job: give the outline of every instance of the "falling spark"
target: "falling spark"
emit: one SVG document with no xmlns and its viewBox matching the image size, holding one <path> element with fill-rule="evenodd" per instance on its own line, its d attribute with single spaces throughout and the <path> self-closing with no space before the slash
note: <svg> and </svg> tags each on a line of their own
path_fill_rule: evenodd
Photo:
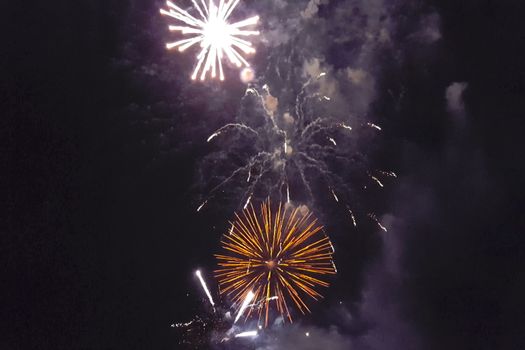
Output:
<svg viewBox="0 0 525 350">
<path fill-rule="evenodd" d="M 395 172 L 389 171 L 380 171 L 378 172 L 382 174 L 382 175 L 392 177 L 397 178 L 397 174 Z"/>
<path fill-rule="evenodd" d="M 215 138 L 219 136 L 223 133 L 232 130 L 241 130 L 248 133 L 252 133 L 258 136 L 258 132 L 251 128 L 243 124 L 234 123 L 230 123 L 221 127 L 208 137 L 207 141 L 208 143 Z"/>
<path fill-rule="evenodd" d="M 248 176 L 246 182 L 250 182 L 251 176 L 251 168 L 248 173 Z"/>
<path fill-rule="evenodd" d="M 367 125 L 380 131 L 382 130 L 381 127 L 373 123 L 369 123 L 371 122 L 367 123 Z"/>
<path fill-rule="evenodd" d="M 248 331 L 240 333 L 235 335 L 235 338 L 250 337 L 256 337 L 258 334 L 259 333 L 255 330 L 251 330 L 253 331 Z"/>
<path fill-rule="evenodd" d="M 337 144 L 335 140 L 336 139 L 334 139 L 331 137 L 329 137 L 328 140 L 335 146 L 337 146 Z"/>
<path fill-rule="evenodd" d="M 381 187 L 384 187 L 383 183 L 376 177 L 372 175 L 369 176 Z"/>
<path fill-rule="evenodd" d="M 259 322 L 264 318 L 264 325 L 268 327 L 269 319 L 270 301 L 275 300 L 275 307 L 280 314 L 291 322 L 290 301 L 303 314 L 311 312 L 302 296 L 307 296 L 318 301 L 322 296 L 315 288 L 319 286 L 328 287 L 329 283 L 321 279 L 322 276 L 336 274 L 332 257 L 334 248 L 326 234 L 321 237 L 322 228 L 308 211 L 304 212 L 299 208 L 292 209 L 280 203 L 276 212 L 272 212 L 270 201 L 268 200 L 261 204 L 261 211 L 257 215 L 252 205 L 240 214 L 236 214 L 236 219 L 234 233 L 223 237 L 222 245 L 226 253 L 222 255 L 216 255 L 219 267 L 215 272 L 219 282 L 221 294 L 227 294 L 237 305 L 243 302 L 235 320 L 238 320 L 252 300 L 259 306 L 258 311 Z M 252 309 L 246 317 L 250 316 Z M 248 265 L 249 271 L 245 272 Z"/>
<path fill-rule="evenodd" d="M 368 215 L 379 227 L 379 228 L 385 232 L 387 232 L 387 228 L 381 224 L 381 223 L 377 218 L 375 214 L 369 213 Z"/>
<path fill-rule="evenodd" d="M 252 291 L 249 291 L 246 296 L 242 304 L 236 317 L 234 321 L 234 323 L 236 323 L 240 317 L 241 317 L 245 310 L 251 302 L 254 299 L 255 295 Z"/>
<path fill-rule="evenodd" d="M 326 75 L 326 72 L 321 72 L 318 76 L 318 78 L 320 78 Z"/>
<path fill-rule="evenodd" d="M 331 98 L 327 96 L 323 96 L 324 99 L 328 101 L 332 100 L 331 99 Z"/>
<path fill-rule="evenodd" d="M 208 137 L 207 141 L 208 143 L 220 134 L 216 132 L 217 133 L 214 133 L 210 136 Z"/>
<path fill-rule="evenodd" d="M 166 49 L 177 49 L 182 52 L 195 45 L 199 45 L 201 50 L 197 55 L 197 62 L 191 78 L 195 80 L 200 72 L 200 80 L 204 80 L 209 72 L 212 78 L 216 78 L 218 72 L 219 80 L 224 80 L 223 58 L 228 58 L 230 62 L 238 67 L 250 66 L 241 53 L 248 54 L 253 54 L 255 50 L 250 42 L 241 37 L 260 35 L 258 31 L 244 29 L 248 27 L 252 27 L 258 23 L 260 16 L 255 16 L 233 23 L 229 23 L 229 18 L 240 0 L 220 1 L 218 7 L 213 0 L 209 0 L 209 4 L 202 0 L 199 6 L 196 0 L 191 0 L 199 15 L 194 16 L 170 1 L 166 1 L 167 10 L 161 9 L 159 13 L 176 19 L 181 25 L 170 25 L 168 30 L 179 32 L 190 37 L 166 44 Z"/>
<path fill-rule="evenodd" d="M 352 129 L 352 127 L 347 125 L 343 123 L 341 123 L 340 126 L 341 127 L 343 128 L 351 131 Z"/>
<path fill-rule="evenodd" d="M 247 200 L 243 208 L 244 209 L 246 209 L 248 206 L 251 200 L 252 196 L 251 194 L 247 199 Z"/>
<path fill-rule="evenodd" d="M 212 297 L 210 292 L 204 280 L 200 271 L 201 270 L 197 270 L 195 273 L 199 280 L 212 306 L 216 305 L 215 304 Z"/>
<path fill-rule="evenodd" d="M 353 212 L 347 205 L 347 210 L 349 211 L 354 227 L 357 227 L 356 220 Z"/>
<path fill-rule="evenodd" d="M 171 325 L 172 328 L 174 328 L 187 327 L 194 323 L 194 320 L 184 323 L 176 323 Z"/>
<path fill-rule="evenodd" d="M 332 263 L 333 268 L 336 273 L 338 272 L 337 268 L 334 261 L 330 262 Z"/>
<path fill-rule="evenodd" d="M 197 209 L 197 210 L 195 211 L 200 212 L 201 209 L 207 204 L 208 200 L 205 200 Z"/>
<path fill-rule="evenodd" d="M 336 202 L 339 202 L 339 198 L 337 196 L 335 192 L 331 187 L 330 190 Z"/>
</svg>

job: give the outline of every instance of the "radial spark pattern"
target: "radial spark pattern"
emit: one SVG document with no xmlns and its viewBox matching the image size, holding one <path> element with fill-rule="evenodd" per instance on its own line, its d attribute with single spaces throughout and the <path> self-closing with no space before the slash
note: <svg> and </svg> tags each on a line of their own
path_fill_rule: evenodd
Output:
<svg viewBox="0 0 525 350">
<path fill-rule="evenodd" d="M 229 296 L 240 307 L 249 294 L 253 293 L 253 300 L 246 314 L 246 319 L 254 312 L 267 327 L 270 316 L 270 310 L 274 308 L 286 319 L 292 321 L 291 306 L 295 305 L 302 314 L 310 311 L 303 297 L 309 297 L 317 300 L 323 296 L 315 289 L 320 286 L 328 287 L 329 283 L 320 278 L 337 273 L 332 257 L 334 250 L 331 242 L 313 216 L 304 208 L 290 209 L 280 203 L 275 213 L 271 209 L 270 200 L 262 204 L 258 215 L 251 204 L 240 214 L 236 214 L 236 219 L 222 241 L 223 249 L 227 252 L 216 256 L 219 268 L 216 272 L 221 294 Z"/>
<path fill-rule="evenodd" d="M 190 37 L 165 45 L 169 49 L 177 48 L 181 52 L 199 43 L 201 49 L 197 56 L 197 62 L 191 78 L 196 79 L 200 72 L 200 79 L 204 80 L 209 72 L 212 78 L 216 78 L 218 73 L 220 80 L 224 80 L 224 74 L 222 61 L 225 56 L 230 62 L 238 67 L 250 66 L 241 53 L 250 54 L 255 52 L 252 43 L 241 38 L 260 34 L 258 31 L 244 29 L 253 26 L 258 22 L 259 17 L 255 16 L 233 23 L 229 23 L 229 19 L 240 0 L 219 0 L 219 6 L 215 5 L 214 0 L 210 0 L 208 5 L 204 0 L 200 0 L 200 5 L 196 0 L 191 1 L 199 15 L 195 16 L 169 1 L 166 2 L 168 9 L 160 9 L 161 14 L 169 16 L 177 20 L 181 25 L 169 25 L 170 31 L 178 31 Z"/>
</svg>

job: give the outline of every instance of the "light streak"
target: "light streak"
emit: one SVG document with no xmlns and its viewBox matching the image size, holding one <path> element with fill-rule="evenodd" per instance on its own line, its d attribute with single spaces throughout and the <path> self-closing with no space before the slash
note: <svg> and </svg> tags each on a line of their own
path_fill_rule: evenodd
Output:
<svg viewBox="0 0 525 350">
<path fill-rule="evenodd" d="M 250 337 L 256 337 L 258 334 L 259 333 L 255 330 L 251 330 L 253 331 L 248 331 L 240 333 L 235 335 L 235 338 Z"/>
<path fill-rule="evenodd" d="M 244 209 L 246 209 L 250 203 L 252 196 L 251 194 L 247 199 L 247 200 L 243 208 Z"/>
<path fill-rule="evenodd" d="M 255 295 L 250 289 L 246 295 L 234 321 L 235 324 L 243 314 L 245 310 L 254 298 L 255 296 Z"/>
<path fill-rule="evenodd" d="M 354 227 L 357 227 L 356 220 L 356 219 L 353 212 L 350 208 L 350 207 L 347 206 L 347 210 L 349 211 Z"/>
<path fill-rule="evenodd" d="M 335 192 L 331 187 L 330 190 L 336 202 L 339 202 L 339 199 Z"/>
<path fill-rule="evenodd" d="M 352 127 L 345 124 L 346 123 L 341 123 L 340 126 L 341 127 L 350 131 L 352 130 Z"/>
<path fill-rule="evenodd" d="M 215 304 L 212 297 L 210 292 L 204 280 L 200 271 L 201 270 L 197 270 L 195 273 L 199 280 L 212 306 L 216 305 Z"/>
<path fill-rule="evenodd" d="M 220 0 L 218 7 L 214 0 L 210 0 L 208 4 L 203 0 L 199 3 L 195 0 L 191 0 L 198 15 L 194 16 L 170 1 L 166 1 L 167 9 L 161 9 L 159 13 L 177 20 L 177 25 L 170 25 L 168 30 L 178 32 L 188 37 L 165 45 L 167 49 L 177 49 L 182 52 L 196 45 L 200 45 L 200 51 L 197 55 L 197 62 L 191 77 L 194 81 L 199 76 L 200 80 L 205 80 L 209 73 L 213 79 L 218 76 L 220 80 L 224 80 L 223 59 L 227 58 L 230 62 L 239 68 L 243 66 L 250 67 L 248 63 L 242 54 L 252 54 L 256 52 L 251 43 L 245 37 L 260 35 L 258 31 L 245 29 L 254 26 L 259 22 L 259 16 L 253 16 L 237 22 L 230 23 L 230 17 L 240 0 Z"/>
<path fill-rule="evenodd" d="M 383 183 L 376 177 L 372 175 L 369 176 L 381 187 L 384 187 Z"/>
<path fill-rule="evenodd" d="M 386 227 L 382 225 L 380 221 L 377 218 L 375 214 L 371 213 L 368 214 L 368 215 L 379 227 L 379 228 L 385 232 L 387 232 L 388 231 Z"/>
<path fill-rule="evenodd" d="M 338 271 L 334 261 L 331 261 L 334 271 L 337 273 Z"/>
<path fill-rule="evenodd" d="M 208 143 L 220 134 L 216 132 L 217 133 L 214 133 L 210 136 L 208 137 L 207 141 Z"/>
<path fill-rule="evenodd" d="M 207 204 L 208 200 L 206 200 L 200 205 L 199 206 L 196 211 L 199 212 L 200 212 L 200 209 L 201 211 L 203 207 Z"/>
<path fill-rule="evenodd" d="M 373 123 L 368 122 L 367 125 L 372 128 L 374 128 L 380 131 L 383 129 L 379 126 Z"/>
</svg>

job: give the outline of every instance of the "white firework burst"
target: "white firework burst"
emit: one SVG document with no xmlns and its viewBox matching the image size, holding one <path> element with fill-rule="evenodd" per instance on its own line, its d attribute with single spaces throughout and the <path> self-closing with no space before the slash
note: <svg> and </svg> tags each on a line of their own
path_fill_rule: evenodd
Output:
<svg viewBox="0 0 525 350">
<path fill-rule="evenodd" d="M 196 17 L 169 1 L 166 2 L 168 9 L 161 9 L 160 13 L 178 20 L 182 25 L 169 25 L 169 31 L 178 31 L 190 37 L 175 42 L 166 44 L 167 49 L 177 48 L 182 52 L 198 43 L 201 49 L 197 56 L 197 62 L 191 78 L 196 79 L 199 74 L 201 80 L 205 80 L 209 72 L 212 78 L 216 78 L 218 73 L 219 80 L 224 80 L 224 74 L 222 61 L 225 56 L 230 62 L 238 67 L 250 66 L 242 54 L 253 54 L 255 50 L 250 42 L 242 38 L 259 35 L 258 31 L 245 29 L 257 24 L 260 16 L 255 16 L 233 23 L 229 23 L 228 19 L 241 0 L 219 0 L 219 6 L 215 5 L 215 0 L 209 0 L 208 5 L 204 0 L 200 0 L 200 5 L 196 0 L 192 0 L 194 7 L 198 13 Z"/>
</svg>

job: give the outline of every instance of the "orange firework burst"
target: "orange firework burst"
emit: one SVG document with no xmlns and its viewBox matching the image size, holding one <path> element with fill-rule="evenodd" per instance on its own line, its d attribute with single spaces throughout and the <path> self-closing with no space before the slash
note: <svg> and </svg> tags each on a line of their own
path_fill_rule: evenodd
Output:
<svg viewBox="0 0 525 350">
<path fill-rule="evenodd" d="M 332 244 L 313 215 L 306 209 L 291 209 L 280 203 L 276 212 L 272 213 L 270 199 L 261 204 L 259 216 L 251 205 L 240 214 L 236 214 L 229 233 L 223 237 L 222 246 L 227 252 L 223 255 L 216 255 L 219 267 L 215 272 L 219 281 L 220 293 L 230 296 L 239 307 L 251 292 L 253 292 L 253 301 L 246 318 L 256 309 L 260 320 L 264 318 L 265 327 L 268 325 L 269 312 L 273 304 L 282 316 L 292 322 L 289 305 L 290 299 L 303 314 L 310 311 L 303 298 L 307 296 L 317 300 L 323 296 L 316 291 L 317 286 L 329 287 L 329 283 L 319 278 L 324 275 L 335 274 L 336 270 L 332 258 L 334 252 Z"/>
</svg>

